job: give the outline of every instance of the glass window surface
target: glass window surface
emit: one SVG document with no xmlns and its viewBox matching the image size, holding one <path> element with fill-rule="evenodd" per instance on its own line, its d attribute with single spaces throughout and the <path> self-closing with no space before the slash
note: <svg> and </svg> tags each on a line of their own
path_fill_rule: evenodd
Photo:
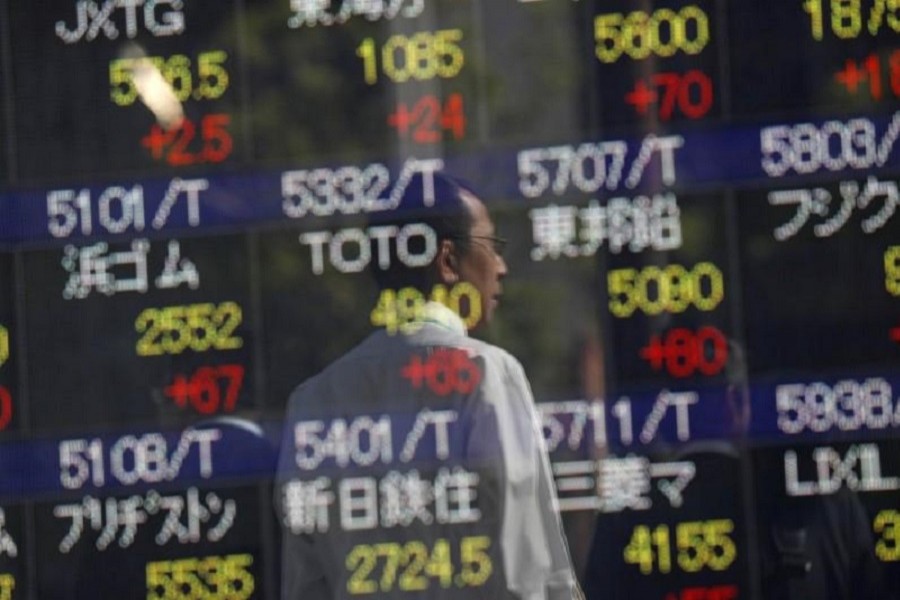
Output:
<svg viewBox="0 0 900 600">
<path fill-rule="evenodd" d="M 555 598 L 681 600 L 900 599 L 900 0 L 0 0 L 0 599 Z"/>
</svg>

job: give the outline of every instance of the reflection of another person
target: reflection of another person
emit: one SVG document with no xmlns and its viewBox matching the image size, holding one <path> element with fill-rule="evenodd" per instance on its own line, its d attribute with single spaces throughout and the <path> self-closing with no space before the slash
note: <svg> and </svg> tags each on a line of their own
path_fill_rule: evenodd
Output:
<svg viewBox="0 0 900 600">
<path fill-rule="evenodd" d="M 769 600 L 890 600 L 894 597 L 885 586 L 882 566 L 875 556 L 871 522 L 857 494 L 844 486 L 832 494 L 799 498 L 785 496 L 783 451 L 769 455 L 777 458 L 770 466 L 759 453 L 755 461 L 756 513 L 757 536 L 760 555 L 760 581 L 762 597 Z M 726 398 L 735 433 L 743 446 L 751 417 L 751 403 L 746 362 L 742 346 L 734 342 L 729 342 L 729 383 Z M 774 482 L 771 477 L 773 473 L 782 473 Z"/>
<path fill-rule="evenodd" d="M 570 599 L 579 595 L 560 523 L 552 477 L 528 381 L 519 362 L 502 349 L 468 337 L 462 318 L 440 303 L 428 302 L 410 325 L 394 335 L 379 330 L 321 373 L 296 389 L 290 396 L 278 473 L 283 523 L 283 598 L 307 599 L 348 597 L 363 590 L 367 597 L 431 597 Z M 379 525 L 348 530 L 337 525 L 354 509 L 336 505 L 346 499 L 337 491 L 319 495 L 315 511 L 327 506 L 330 519 L 308 519 L 289 508 L 285 489 L 298 480 L 323 482 L 323 474 L 298 467 L 295 423 L 321 419 L 327 431 L 329 419 L 340 417 L 350 424 L 356 415 L 389 416 L 398 423 L 404 415 L 453 414 L 447 419 L 445 453 L 432 456 L 429 463 L 397 464 L 406 433 L 392 430 L 393 458 L 386 464 L 366 466 L 350 461 L 349 469 L 328 473 L 342 477 L 381 476 L 380 487 L 391 477 L 409 477 L 413 465 L 417 479 L 472 472 L 478 488 L 440 492 L 436 483 L 431 497 L 418 498 L 417 512 L 402 523 L 384 524 L 385 504 L 374 513 Z M 427 298 L 436 284 L 451 287 L 464 282 L 476 288 L 480 299 L 478 327 L 491 321 L 501 295 L 506 265 L 499 253 L 501 241 L 485 206 L 469 188 L 439 172 L 433 179 L 434 206 L 406 223 L 424 223 L 436 233 L 437 249 L 429 264 L 415 268 L 405 266 L 392 251 L 389 269 L 375 271 L 382 289 L 416 288 Z M 474 388 L 438 395 L 424 385 L 414 389 L 401 373 L 412 359 L 426 359 L 441 352 L 460 353 L 480 370 Z M 377 560 L 361 572 L 354 561 L 361 548 L 399 554 L 399 575 Z M 423 179 L 419 175 L 410 182 L 399 209 L 422 204 Z M 416 558 L 407 550 L 427 547 L 430 571 L 410 570 Z M 451 557 L 434 555 L 442 544 L 449 544 Z M 405 506 L 412 511 L 413 495 L 403 490 Z M 445 509 L 429 511 L 427 507 L 441 503 Z M 444 577 L 449 564 L 455 575 Z M 399 218 L 387 225 L 403 226 Z M 375 496 L 383 503 L 382 487 Z"/>
<path fill-rule="evenodd" d="M 775 459 L 770 465 L 760 452 L 755 461 L 756 517 L 761 595 L 767 600 L 891 600 L 891 596 L 885 588 L 882 569 L 875 555 L 871 524 L 857 494 L 843 486 L 834 494 L 799 498 L 787 497 L 783 489 L 783 451 L 769 454 Z M 737 444 L 744 450 L 751 417 L 751 403 L 746 360 L 741 346 L 732 340 L 729 344 L 728 379 L 726 405 Z M 782 475 L 773 480 L 772 476 L 777 473 Z"/>
<path fill-rule="evenodd" d="M 773 600 L 888 600 L 892 597 L 884 586 L 882 567 L 876 558 L 870 520 L 857 495 L 843 487 L 834 494 L 800 499 L 782 498 L 774 504 L 762 500 L 760 524 L 762 559 L 762 586 L 765 598 Z"/>
<path fill-rule="evenodd" d="M 892 598 L 884 586 L 882 568 L 875 555 L 871 524 L 857 494 L 843 486 L 834 494 L 800 498 L 786 497 L 783 487 L 783 452 L 775 452 L 770 455 L 778 459 L 770 465 L 759 458 L 755 459 L 756 517 L 761 595 L 767 600 L 888 600 Z M 751 402 L 746 361 L 743 348 L 732 340 L 729 344 L 728 377 L 729 384 L 726 393 L 726 405 L 737 445 L 745 452 L 746 435 L 751 422 Z M 782 473 L 776 480 L 771 479 L 774 473 Z"/>
<path fill-rule="evenodd" d="M 727 365 L 727 385 L 723 394 L 722 415 L 730 436 L 726 439 L 694 441 L 674 446 L 659 444 L 648 450 L 655 460 L 689 460 L 698 464 L 698 480 L 691 483 L 686 491 L 696 500 L 676 509 L 663 505 L 650 518 L 647 513 L 635 512 L 633 518 L 642 523 L 676 517 L 678 521 L 707 518 L 707 512 L 744 506 L 734 514 L 735 519 L 745 515 L 745 527 L 738 527 L 755 546 L 746 550 L 738 537 L 738 556 L 759 558 L 746 566 L 756 581 L 748 582 L 746 597 L 768 600 L 891 600 L 895 597 L 886 588 L 882 566 L 876 558 L 870 520 L 857 494 L 843 486 L 834 494 L 794 498 L 785 495 L 783 451 L 761 450 L 749 453 L 747 435 L 751 420 L 751 398 L 744 352 L 740 345 L 731 340 Z M 699 581 L 677 572 L 658 579 L 617 577 L 611 575 L 622 559 L 621 547 L 609 548 L 609 539 L 628 539 L 630 514 L 600 518 L 585 583 L 588 598 L 632 598 L 637 595 L 661 597 L 680 576 L 693 586 Z M 700 468 L 701 463 L 715 466 L 721 474 L 700 480 L 704 474 L 718 472 Z M 716 575 L 707 572 L 704 577 L 713 582 Z M 750 478 L 751 459 L 756 477 Z"/>
<path fill-rule="evenodd" d="M 882 569 L 875 555 L 870 522 L 857 494 L 843 486 L 834 494 L 799 498 L 787 497 L 784 493 L 783 475 L 773 481 L 772 474 L 783 473 L 783 452 L 770 454 L 778 459 L 770 465 L 757 458 L 755 470 L 757 540 L 759 548 L 761 596 L 767 600 L 887 600 L 891 598 L 884 585 Z M 751 402 L 746 361 L 743 348 L 732 340 L 729 344 L 728 383 L 725 398 L 735 443 L 742 453 L 746 452 L 746 436 L 751 420 Z"/>
</svg>

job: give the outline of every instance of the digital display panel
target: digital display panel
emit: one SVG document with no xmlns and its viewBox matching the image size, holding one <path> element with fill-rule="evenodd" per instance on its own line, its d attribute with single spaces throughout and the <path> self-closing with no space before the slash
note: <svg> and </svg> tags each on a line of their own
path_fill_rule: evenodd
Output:
<svg viewBox="0 0 900 600">
<path fill-rule="evenodd" d="M 498 367 L 481 345 L 383 354 L 375 405 L 351 391 L 295 413 L 291 393 L 380 329 L 391 345 L 418 331 L 426 306 L 443 305 L 474 331 L 491 301 L 473 284 L 380 288 L 373 274 L 430 264 L 443 242 L 424 221 L 439 210 L 442 172 L 468 182 L 506 242 L 502 285 L 492 322 L 471 335 L 516 357 L 535 402 L 535 439 L 542 438 L 572 563 L 586 599 L 900 598 L 900 473 L 895 443 L 900 422 L 900 150 L 900 2 L 893 0 L 251 0 L 0 0 L 0 598 L 290 598 L 291 540 L 315 540 L 336 586 L 330 597 L 501 597 L 515 586 L 500 498 L 511 469 L 495 471 L 502 429 L 469 404 L 468 395 L 493 381 Z"/>
</svg>

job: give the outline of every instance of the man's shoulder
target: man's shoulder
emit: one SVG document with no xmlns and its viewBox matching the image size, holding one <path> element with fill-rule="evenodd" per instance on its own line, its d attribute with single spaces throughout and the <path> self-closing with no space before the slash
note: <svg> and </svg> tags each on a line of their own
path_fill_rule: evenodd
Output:
<svg viewBox="0 0 900 600">
<path fill-rule="evenodd" d="M 353 373 L 357 373 L 359 364 L 363 362 L 379 358 L 384 359 L 386 348 L 386 344 L 390 341 L 389 337 L 380 335 L 381 332 L 374 332 L 362 341 L 326 366 L 323 370 L 311 376 L 295 387 L 291 394 L 292 398 L 319 387 L 336 378 L 345 379 Z"/>
<path fill-rule="evenodd" d="M 410 342 L 414 345 L 431 347 L 436 346 L 445 346 L 466 349 L 473 357 L 478 356 L 484 357 L 488 363 L 495 367 L 499 366 L 519 372 L 523 372 L 520 362 L 509 352 L 505 349 L 489 342 L 452 331 L 435 328 L 431 328 L 427 330 L 424 329 L 411 335 Z"/>
<path fill-rule="evenodd" d="M 515 375 L 524 375 L 524 369 L 518 359 L 507 350 L 501 347 L 479 340 L 474 340 L 477 344 L 477 352 L 481 353 L 488 357 L 500 365 L 506 373 L 511 373 Z"/>
<path fill-rule="evenodd" d="M 388 357 L 394 352 L 401 354 L 422 348 L 451 347 L 466 349 L 471 353 L 488 356 L 497 360 L 518 365 L 519 361 L 505 349 L 490 343 L 444 327 L 427 323 L 409 332 L 389 334 L 382 330 L 372 334 L 330 366 L 339 370 L 356 362 Z"/>
</svg>

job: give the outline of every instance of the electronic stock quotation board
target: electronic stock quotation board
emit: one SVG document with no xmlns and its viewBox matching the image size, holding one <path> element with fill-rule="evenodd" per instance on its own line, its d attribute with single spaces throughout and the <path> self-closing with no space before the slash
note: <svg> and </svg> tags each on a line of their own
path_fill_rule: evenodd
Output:
<svg viewBox="0 0 900 600">
<path fill-rule="evenodd" d="M 426 260 L 434 242 L 419 229 L 368 228 L 368 217 L 395 209 L 400 194 L 442 169 L 473 184 L 508 242 L 503 300 L 485 337 L 522 361 L 538 404 L 572 554 L 588 597 L 677 600 L 800 597 L 891 597 L 900 591 L 900 190 L 900 0 L 0 0 L 0 598 L 278 598 L 281 525 L 273 507 L 272 481 L 289 392 L 379 327 L 402 329 L 422 297 L 379 294 L 366 271 L 386 260 Z M 356 547 L 343 597 L 425 597 L 446 589 L 472 590 L 493 570 L 488 538 L 470 537 L 453 546 Z M 382 428 L 370 418 L 346 421 L 350 432 L 311 431 L 303 451 L 368 457 Z M 440 387 L 462 367 L 451 361 L 397 374 Z M 823 547 L 847 558 L 822 562 Z M 856 591 L 849 596 L 825 596 L 823 589 Z M 362 526 L 351 508 L 345 525 Z M 463 288 L 449 300 L 467 304 Z"/>
</svg>

